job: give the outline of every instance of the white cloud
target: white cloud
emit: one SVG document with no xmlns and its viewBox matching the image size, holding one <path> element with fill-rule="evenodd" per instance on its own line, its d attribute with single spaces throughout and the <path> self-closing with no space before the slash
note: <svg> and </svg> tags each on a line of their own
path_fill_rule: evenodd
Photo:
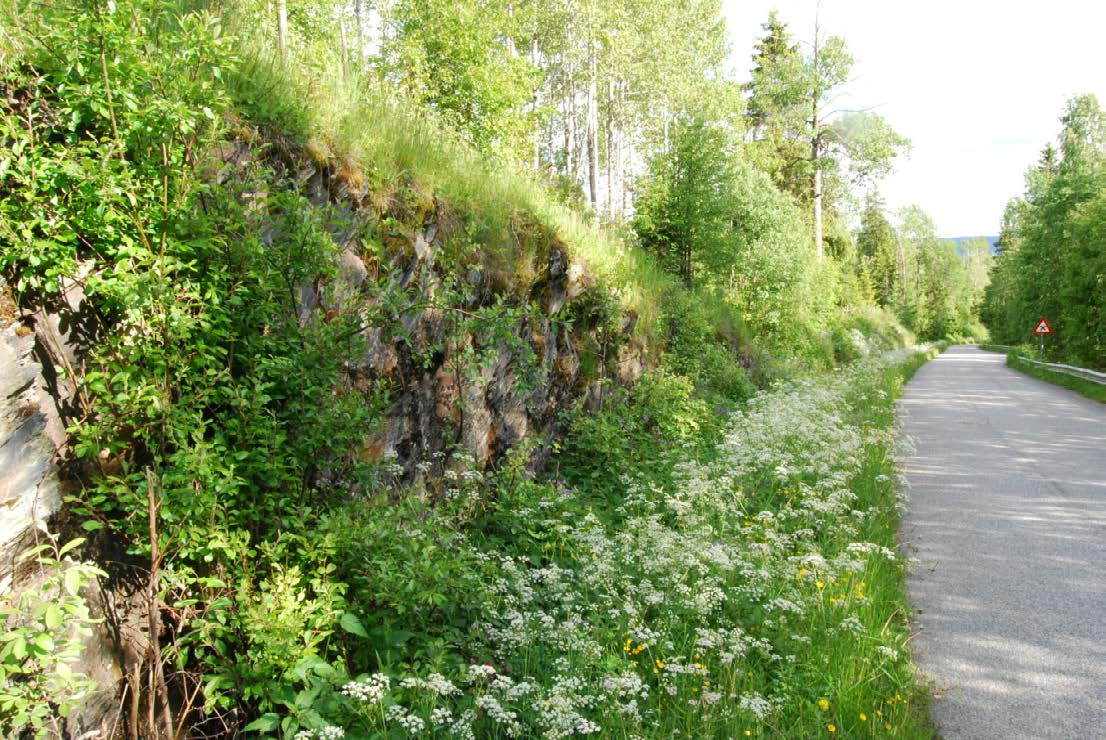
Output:
<svg viewBox="0 0 1106 740">
<path fill-rule="evenodd" d="M 997 234 L 1006 201 L 1022 192 L 1024 172 L 1047 143 L 1056 137 L 1065 102 L 1075 94 L 1094 93 L 1106 104 L 1106 77 L 1103 73 L 1100 35 L 1106 24 L 1106 4 L 1070 0 L 1030 3 L 933 0 L 923 3 L 905 3 L 892 0 L 822 0 L 820 18 L 823 32 L 843 36 L 856 61 L 845 101 L 849 106 L 872 107 L 913 142 L 912 154 L 881 187 L 891 208 L 916 202 L 933 217 L 942 235 Z M 812 38 L 816 0 L 724 0 L 723 5 L 733 47 L 732 61 L 739 79 L 747 78 L 753 46 L 771 9 L 776 8 L 799 40 Z"/>
</svg>

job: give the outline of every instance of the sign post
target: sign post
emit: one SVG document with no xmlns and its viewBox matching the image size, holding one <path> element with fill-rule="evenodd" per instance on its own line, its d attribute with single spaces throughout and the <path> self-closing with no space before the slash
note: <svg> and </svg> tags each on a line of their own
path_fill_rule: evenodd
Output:
<svg viewBox="0 0 1106 740">
<path fill-rule="evenodd" d="M 1041 317 L 1038 322 L 1033 332 L 1040 337 L 1039 353 L 1041 360 L 1043 360 L 1044 344 L 1044 336 L 1054 333 L 1046 317 Z"/>
</svg>

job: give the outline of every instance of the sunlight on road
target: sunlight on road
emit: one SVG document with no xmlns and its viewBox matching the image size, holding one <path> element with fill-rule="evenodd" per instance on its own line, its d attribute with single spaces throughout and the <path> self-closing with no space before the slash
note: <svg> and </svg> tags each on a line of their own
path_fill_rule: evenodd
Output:
<svg viewBox="0 0 1106 740">
<path fill-rule="evenodd" d="M 1106 406 L 1007 369 L 1002 356 L 963 346 L 951 348 L 916 374 L 899 404 L 904 432 L 914 440 L 914 452 L 904 461 L 909 501 L 901 535 L 915 561 L 908 580 L 918 637 L 913 642 L 920 667 L 934 680 L 938 695 L 933 713 L 943 736 L 951 738 L 1065 738 L 1098 736 L 1106 726 L 1106 710 L 1099 699 L 1106 694 L 1106 628 L 1100 614 L 1106 599 L 1106 580 L 1101 571 L 1106 549 Z"/>
</svg>

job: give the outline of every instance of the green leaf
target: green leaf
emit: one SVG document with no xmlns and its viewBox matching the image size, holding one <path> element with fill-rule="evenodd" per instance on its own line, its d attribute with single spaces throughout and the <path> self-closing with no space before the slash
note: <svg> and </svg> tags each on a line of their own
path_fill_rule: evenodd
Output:
<svg viewBox="0 0 1106 740">
<path fill-rule="evenodd" d="M 321 678 L 335 680 L 338 678 L 338 673 L 334 667 L 327 663 L 323 662 L 319 662 L 318 664 L 314 665 L 312 669 L 315 674 Z"/>
<path fill-rule="evenodd" d="M 52 630 L 57 628 L 62 624 L 63 618 L 61 610 L 56 603 L 52 603 L 47 608 L 44 619 L 47 628 Z"/>
<path fill-rule="evenodd" d="M 369 635 L 356 615 L 347 612 L 343 614 L 339 621 L 340 625 L 345 631 L 363 638 L 369 638 Z"/>
<path fill-rule="evenodd" d="M 100 530 L 106 526 L 101 522 L 95 519 L 91 519 L 86 521 L 82 524 L 82 528 L 88 532 L 92 532 Z"/>
<path fill-rule="evenodd" d="M 52 653 L 55 647 L 55 643 L 51 635 L 44 633 L 39 633 L 33 640 L 34 645 L 45 653 Z"/>
<path fill-rule="evenodd" d="M 71 568 L 66 571 L 64 579 L 65 590 L 71 595 L 77 596 L 83 580 L 83 574 L 79 568 Z"/>
<path fill-rule="evenodd" d="M 60 548 L 58 557 L 64 556 L 66 553 L 79 546 L 85 542 L 85 538 L 76 538 L 67 543 Z"/>
<path fill-rule="evenodd" d="M 250 732 L 270 732 L 276 729 L 280 724 L 280 716 L 275 713 L 266 713 L 245 727 L 243 731 Z"/>
</svg>

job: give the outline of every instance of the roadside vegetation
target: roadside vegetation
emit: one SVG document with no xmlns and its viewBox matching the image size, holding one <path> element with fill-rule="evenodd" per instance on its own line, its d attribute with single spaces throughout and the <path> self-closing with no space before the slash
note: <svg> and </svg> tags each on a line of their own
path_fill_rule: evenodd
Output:
<svg viewBox="0 0 1106 740">
<path fill-rule="evenodd" d="M 1101 247 L 1106 221 L 1106 133 L 1100 104 L 1094 96 L 1088 95 L 1070 99 L 1062 117 L 1057 144 L 1046 145 L 1038 161 L 1027 170 L 1025 193 L 1012 199 L 1007 206 L 992 280 L 980 312 L 995 341 L 1016 345 L 1031 342 L 1033 329 L 1042 317 L 1047 318 L 1055 333 L 1046 339 L 1045 359 L 1098 370 L 1106 369 L 1106 258 Z"/>
<path fill-rule="evenodd" d="M 21 309 L 50 304 L 75 283 L 87 297 L 95 341 L 75 383 L 68 466 L 72 486 L 64 523 L 138 581 L 155 639 L 127 691 L 129 736 L 257 734 L 290 738 L 387 737 L 418 733 L 462 736 L 884 736 L 927 737 L 926 695 L 912 671 L 902 558 L 895 552 L 894 396 L 930 351 L 906 348 L 922 341 L 980 336 L 973 312 L 985 270 L 937 239 L 932 222 L 917 208 L 887 219 L 874 188 L 906 141 L 877 118 L 804 122 L 810 94 L 825 103 L 852 63 L 840 38 L 809 59 L 773 15 L 747 87 L 721 78 L 716 4 L 646 2 L 651 21 L 600 13 L 580 18 L 558 3 L 395 2 L 382 9 L 395 35 L 373 40 L 361 4 L 283 3 L 289 27 L 274 38 L 270 4 L 82 0 L 65 4 L 0 4 L 0 266 L 4 299 Z M 597 377 L 594 347 L 579 349 L 598 395 L 563 413 L 553 438 L 525 440 L 485 467 L 461 444 L 434 459 L 398 461 L 364 452 L 398 386 L 356 382 L 348 363 L 368 352 L 369 333 L 406 343 L 425 367 L 466 336 L 484 338 L 455 373 L 480 376 L 511 346 L 521 384 L 538 372 L 517 333 L 536 309 L 527 301 L 554 247 L 585 271 L 586 291 L 555 318 L 566 337 L 586 318 L 618 349 L 635 348 L 646 369 L 633 384 Z M 91 687 L 63 668 L 41 683 L 37 671 L 80 648 L 71 637 L 91 623 L 78 587 L 101 573 L 85 567 L 69 582 L 61 559 L 82 551 L 72 541 L 37 550 L 53 591 L 9 605 L 0 650 L 0 729 L 50 736 Z M 401 266 L 432 213 L 442 231 L 435 298 L 447 319 L 441 340 L 423 347 L 402 320 L 421 307 L 403 284 Z M 359 300 L 304 310 L 296 287 L 336 280 L 336 258 L 352 245 L 367 275 Z M 329 175 L 347 200 L 323 203 L 301 174 L 308 169 Z M 856 184 L 872 192 L 856 235 L 849 227 Z M 636 64 L 638 46 L 668 51 L 664 67 Z M 645 172 L 630 186 L 634 150 Z M 532 454 L 540 445 L 548 454 L 538 473 Z M 662 44 L 647 29 L 676 29 Z M 745 111 L 757 133 L 745 143 Z"/>
<path fill-rule="evenodd" d="M 559 479 L 539 481 L 497 476 L 495 504 L 457 533 L 453 514 L 438 508 L 417 519 L 383 502 L 337 528 L 353 540 L 370 537 L 384 553 L 402 550 L 409 557 L 381 562 L 376 567 L 394 572 L 395 586 L 415 581 L 418 592 L 378 606 L 377 619 L 386 618 L 393 647 L 375 672 L 313 683 L 314 711 L 294 714 L 305 725 L 315 711 L 354 737 L 413 727 L 458 736 L 672 736 L 928 736 L 926 695 L 913 672 L 907 647 L 910 631 L 902 588 L 905 564 L 894 549 L 900 510 L 894 463 L 894 401 L 905 379 L 931 356 L 919 350 L 900 350 L 863 358 L 828 376 L 793 380 L 760 394 L 726 422 L 715 447 L 698 453 L 676 444 L 660 455 L 667 480 L 653 475 L 652 464 L 609 454 L 606 463 L 623 472 L 617 486 L 595 485 L 591 467 L 564 461 Z M 431 612 L 406 613 L 406 607 L 444 591 L 450 595 L 438 608 L 451 616 L 452 629 Z M 625 418 L 617 431 L 638 442 L 650 433 Z M 383 593 L 371 572 L 353 579 Z M 274 729 L 282 719 L 275 713 L 261 719 Z"/>
<path fill-rule="evenodd" d="M 1073 390 L 1082 395 L 1097 401 L 1106 403 L 1106 384 L 1099 383 L 1067 373 L 1036 365 L 1025 360 L 1038 353 L 1025 348 L 1018 348 L 1001 345 L 980 344 L 980 348 L 987 351 L 1004 353 L 1007 357 L 1007 366 L 1038 379 Z"/>
<path fill-rule="evenodd" d="M 1073 390 L 1086 397 L 1106 404 L 1106 385 L 1089 380 L 1035 365 L 1025 361 L 1025 357 L 1017 352 L 1009 352 L 1007 356 L 1007 365 L 1035 378 Z"/>
</svg>

